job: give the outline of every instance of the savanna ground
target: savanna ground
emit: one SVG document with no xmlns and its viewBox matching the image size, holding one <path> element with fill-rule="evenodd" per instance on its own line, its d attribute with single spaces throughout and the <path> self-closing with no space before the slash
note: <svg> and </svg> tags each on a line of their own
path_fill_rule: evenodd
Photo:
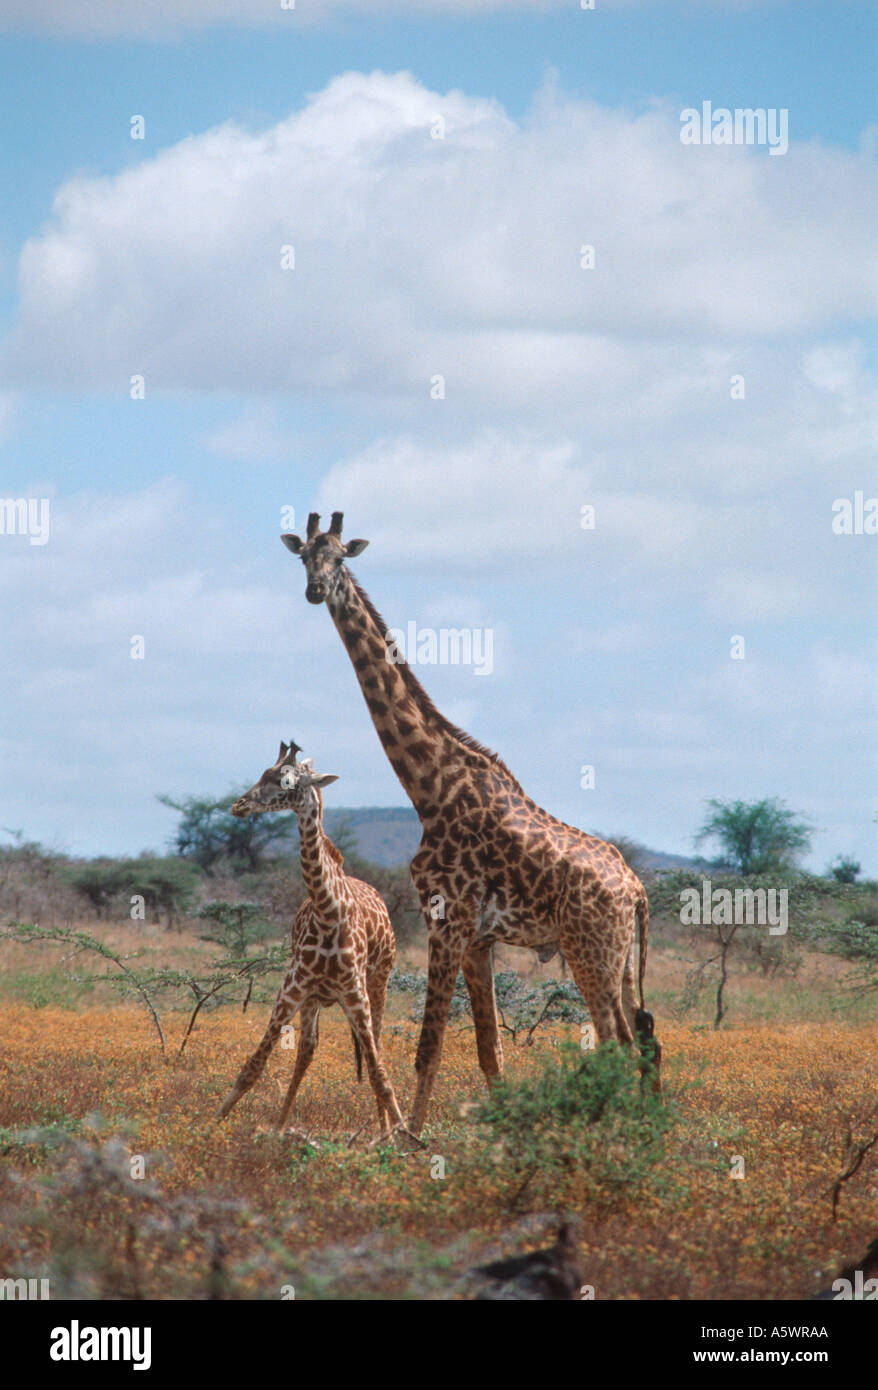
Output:
<svg viewBox="0 0 878 1390">
<path fill-rule="evenodd" d="M 190 1009 L 162 1007 L 165 1053 L 146 1009 L 119 1001 L 106 981 L 76 978 L 59 945 L 0 941 L 0 1277 L 50 1277 L 53 1298 L 271 1298 L 471 1298 L 471 1266 L 552 1241 L 559 1213 L 575 1213 L 585 1278 L 598 1299 L 790 1299 L 810 1297 L 878 1234 L 878 1143 L 839 1188 L 833 1220 L 833 1186 L 875 1130 L 878 1083 L 874 994 L 846 990 L 847 961 L 803 947 L 791 972 L 731 964 L 727 1017 L 713 1028 L 715 983 L 694 973 L 692 948 L 653 922 L 647 994 L 664 1047 L 664 1108 L 639 1118 L 640 1090 L 626 1060 L 612 1059 L 611 1100 L 582 1113 L 556 1092 L 560 1065 L 569 1082 L 582 1058 L 578 1023 L 544 1023 L 529 1044 L 504 1038 L 509 1094 L 502 1114 L 488 1107 L 471 1025 L 464 1016 L 451 1023 L 424 1137 L 427 1148 L 410 1152 L 378 1142 L 369 1083 L 356 1084 L 350 1035 L 338 1009 L 322 1014 L 320 1047 L 300 1094 L 294 1121 L 301 1134 L 278 1135 L 270 1130 L 291 1072 L 293 1053 L 277 1048 L 260 1082 L 224 1123 L 213 1119 L 217 1105 L 264 1030 L 270 1006 L 263 1001 L 205 1009 L 181 1054 Z M 219 952 L 216 944 L 156 926 L 89 922 L 86 929 L 118 952 L 140 951 L 139 963 L 197 970 Z M 389 996 L 383 1050 L 403 1111 L 412 1096 L 418 1008 L 412 994 L 396 988 Z M 534 981 L 558 975 L 558 962 L 539 967 L 530 953 L 502 952 L 497 969 L 516 965 Z M 425 967 L 425 949 L 412 943 L 397 962 L 410 978 Z"/>
</svg>

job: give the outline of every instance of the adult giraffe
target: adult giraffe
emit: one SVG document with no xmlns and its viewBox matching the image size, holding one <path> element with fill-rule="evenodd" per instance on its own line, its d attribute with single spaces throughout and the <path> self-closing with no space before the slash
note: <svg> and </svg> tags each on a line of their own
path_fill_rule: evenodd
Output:
<svg viewBox="0 0 878 1390">
<path fill-rule="evenodd" d="M 462 968 L 472 1005 L 480 1066 L 488 1082 L 501 1071 L 502 1057 L 494 995 L 492 945 L 498 941 L 535 949 L 560 946 L 590 1011 L 598 1039 L 632 1043 L 635 1030 L 652 1058 L 657 1089 L 660 1055 L 652 1017 L 644 1008 L 643 985 L 647 951 L 648 905 L 644 888 L 615 847 L 556 820 L 530 799 L 499 757 L 442 716 L 399 653 L 386 625 L 343 561 L 364 551 L 368 540 L 341 541 L 343 513 L 335 512 L 328 532 L 321 532 L 319 514 L 309 515 L 305 540 L 288 533 L 280 539 L 306 565 L 306 597 L 313 605 L 325 602 L 350 657 L 381 742 L 420 819 L 424 834 L 411 865 L 412 879 L 424 911 L 429 934 L 428 989 L 415 1065 L 417 1080 L 410 1130 L 421 1131 L 438 1065 L 454 984 Z M 639 1007 L 634 974 L 635 920 L 640 930 Z"/>
</svg>

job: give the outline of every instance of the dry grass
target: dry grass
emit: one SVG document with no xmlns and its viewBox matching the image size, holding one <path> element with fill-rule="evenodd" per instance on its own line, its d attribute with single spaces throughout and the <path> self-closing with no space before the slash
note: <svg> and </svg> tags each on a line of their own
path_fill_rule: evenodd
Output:
<svg viewBox="0 0 878 1390">
<path fill-rule="evenodd" d="M 204 1019 L 182 1057 L 173 1054 L 186 1017 L 165 1014 L 170 1051 L 162 1058 L 149 1019 L 132 1006 L 38 1007 L 7 998 L 0 1006 L 3 1047 L 0 1076 L 0 1275 L 53 1277 L 55 1297 L 281 1297 L 284 1285 L 294 1285 L 297 1297 L 457 1297 L 465 1295 L 467 1267 L 545 1236 L 550 1212 L 510 1210 L 508 1180 L 466 1110 L 484 1092 L 471 1031 L 450 1031 L 422 1154 L 347 1145 L 347 1137 L 374 1117 L 368 1086 L 355 1086 L 350 1035 L 337 1010 L 322 1015 L 320 1048 L 300 1096 L 295 1123 L 313 1136 L 309 1144 L 268 1132 L 291 1071 L 292 1055 L 277 1049 L 261 1081 L 223 1125 L 212 1119 L 218 1102 L 263 1031 L 268 1009 L 222 1009 Z M 845 1128 L 864 1122 L 878 1092 L 875 1039 L 851 1024 L 742 1023 L 720 1031 L 662 1021 L 669 1092 L 680 1115 L 648 1195 L 615 1194 L 595 1203 L 573 1177 L 564 1190 L 564 1206 L 580 1215 L 586 1276 L 600 1298 L 807 1298 L 833 1268 L 865 1247 L 878 1231 L 878 1167 L 869 1160 L 844 1191 L 837 1223 L 832 1225 L 829 1188 L 841 1167 Z M 392 1000 L 385 1037 L 387 1063 L 403 1107 L 411 1099 L 416 1025 L 401 1014 L 405 1000 Z M 507 1072 L 522 1077 L 553 1057 L 552 1037 L 538 1037 L 535 1047 L 507 1049 Z M 162 959 L 208 947 L 162 933 L 151 944 Z M 74 1137 L 53 1150 L 51 1134 L 27 1137 L 21 1131 L 48 1125 Z M 146 1178 L 130 1180 L 130 1155 L 145 1155 Z M 745 1159 L 744 1181 L 728 1176 L 735 1154 Z M 445 1178 L 430 1176 L 436 1154 L 445 1159 Z"/>
</svg>

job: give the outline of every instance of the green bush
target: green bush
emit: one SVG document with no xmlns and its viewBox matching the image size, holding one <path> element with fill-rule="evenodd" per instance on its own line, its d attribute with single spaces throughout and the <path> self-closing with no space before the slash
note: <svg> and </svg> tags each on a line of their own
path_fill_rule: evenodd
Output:
<svg viewBox="0 0 878 1390">
<path fill-rule="evenodd" d="M 69 869 L 69 879 L 76 891 L 86 898 L 99 919 L 108 915 L 113 908 L 121 915 L 129 916 L 133 896 L 142 897 L 144 910 L 157 920 L 164 915 L 169 926 L 192 906 L 202 877 L 195 866 L 175 856 L 161 857 L 143 855 L 134 859 L 96 859 Z"/>
<path fill-rule="evenodd" d="M 474 1111 L 474 1119 L 481 1128 L 494 1171 L 502 1175 L 509 1205 L 518 1206 L 525 1199 L 537 1205 L 584 1198 L 600 1203 L 611 1202 L 616 1193 L 640 1190 L 659 1180 L 664 1137 L 675 1121 L 667 1104 L 642 1084 L 637 1057 L 613 1042 L 585 1054 L 574 1043 L 565 1043 L 558 1049 L 558 1061 L 546 1064 L 541 1071 L 520 1081 L 500 1076 Z"/>
<path fill-rule="evenodd" d="M 859 914 L 836 926 L 828 936 L 828 948 L 834 953 L 850 960 L 878 960 L 878 904 L 863 909 Z"/>
<path fill-rule="evenodd" d="M 848 856 L 838 856 L 829 866 L 828 872 L 836 882 L 848 884 L 855 882 L 861 871 L 861 863 Z"/>
</svg>

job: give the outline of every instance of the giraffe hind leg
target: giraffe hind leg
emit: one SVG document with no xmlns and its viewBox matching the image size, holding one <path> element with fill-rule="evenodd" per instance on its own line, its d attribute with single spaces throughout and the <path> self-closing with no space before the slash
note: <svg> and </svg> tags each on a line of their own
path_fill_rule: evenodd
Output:
<svg viewBox="0 0 878 1390">
<path fill-rule="evenodd" d="M 462 964 L 463 974 L 470 998 L 476 1032 L 477 1048 L 480 1067 L 488 1084 L 502 1071 L 503 1055 L 497 1016 L 493 969 L 493 949 L 482 945 L 481 940 L 477 946 L 471 948 L 464 953 Z"/>
<path fill-rule="evenodd" d="M 638 1006 L 634 961 L 634 949 L 632 944 L 627 953 L 622 983 L 622 1003 L 628 1023 L 632 1035 L 640 1029 L 637 1022 Z"/>
<path fill-rule="evenodd" d="M 381 1132 L 386 1134 L 389 1129 L 389 1117 L 398 1125 L 403 1125 L 403 1119 L 388 1075 L 379 1054 L 374 1040 L 368 995 L 354 1000 L 345 999 L 341 1002 L 349 1023 L 360 1043 L 375 1098 Z"/>
</svg>

